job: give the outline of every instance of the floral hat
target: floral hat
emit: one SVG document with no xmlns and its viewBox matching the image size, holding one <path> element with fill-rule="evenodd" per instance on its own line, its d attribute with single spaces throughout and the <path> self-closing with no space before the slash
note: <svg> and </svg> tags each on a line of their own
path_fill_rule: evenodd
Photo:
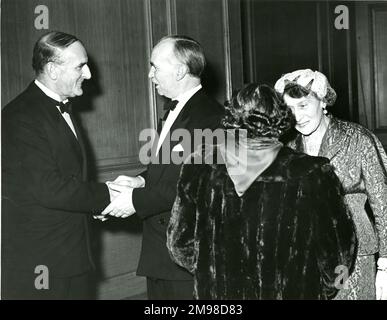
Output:
<svg viewBox="0 0 387 320">
<path fill-rule="evenodd" d="M 304 88 L 305 90 L 313 92 L 317 97 L 328 105 L 333 105 L 335 101 L 337 96 L 335 91 L 330 85 L 325 75 L 318 71 L 313 71 L 310 69 L 301 69 L 284 75 L 277 81 L 274 87 L 277 92 L 283 95 L 285 87 L 290 83 L 291 84 L 298 85 Z"/>
</svg>

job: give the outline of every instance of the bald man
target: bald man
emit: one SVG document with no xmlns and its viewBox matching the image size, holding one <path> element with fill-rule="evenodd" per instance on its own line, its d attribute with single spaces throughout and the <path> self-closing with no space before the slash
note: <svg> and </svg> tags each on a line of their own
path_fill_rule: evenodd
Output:
<svg viewBox="0 0 387 320">
<path fill-rule="evenodd" d="M 193 299 L 193 278 L 190 273 L 173 262 L 170 257 L 166 245 L 166 230 L 170 219 L 172 206 L 176 197 L 176 190 L 181 164 L 172 163 L 173 153 L 179 151 L 184 153 L 183 146 L 169 138 L 175 130 L 186 129 L 192 138 L 194 129 L 217 129 L 220 125 L 220 120 L 223 115 L 223 107 L 217 102 L 206 95 L 201 84 L 201 76 L 206 64 L 204 53 L 202 48 L 198 42 L 188 37 L 176 35 L 164 37 L 153 49 L 151 56 L 149 76 L 159 94 L 168 98 L 168 109 L 164 117 L 165 122 L 162 128 L 158 128 L 159 138 L 155 147 L 157 160 L 150 164 L 145 172 L 136 177 L 127 177 L 127 182 L 135 188 L 121 194 L 103 213 L 124 218 L 135 213 L 143 222 L 143 234 L 142 249 L 137 274 L 147 277 L 148 299 L 170 299 L 174 300 Z"/>
</svg>

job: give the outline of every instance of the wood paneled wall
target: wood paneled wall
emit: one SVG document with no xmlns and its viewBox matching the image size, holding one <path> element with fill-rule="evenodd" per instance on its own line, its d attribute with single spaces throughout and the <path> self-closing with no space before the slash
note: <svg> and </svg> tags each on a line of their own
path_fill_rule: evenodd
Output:
<svg viewBox="0 0 387 320">
<path fill-rule="evenodd" d="M 357 75 L 359 91 L 359 122 L 374 131 L 381 141 L 387 150 L 387 57 L 387 36 L 385 31 L 387 27 L 387 4 L 379 1 L 371 1 L 369 2 L 356 4 L 356 17 L 357 23 L 356 27 L 358 59 L 358 70 Z"/>
<path fill-rule="evenodd" d="M 141 130 L 154 127 L 162 113 L 163 99 L 156 94 L 148 78 L 149 60 L 152 47 L 163 35 L 180 33 L 193 37 L 201 43 L 208 59 L 208 66 L 204 79 L 204 86 L 221 103 L 230 96 L 232 88 L 242 86 L 242 51 L 239 0 L 1 0 L 2 68 L 1 98 L 3 107 L 25 88 L 33 79 L 31 60 L 33 45 L 38 38 L 48 30 L 36 30 L 34 25 L 36 5 L 45 5 L 49 10 L 49 30 L 60 30 L 76 35 L 84 44 L 88 53 L 92 79 L 84 83 L 84 95 L 76 99 L 75 104 L 88 139 L 88 149 L 95 178 L 101 181 L 113 179 L 120 174 L 134 175 L 144 169 L 137 156 L 141 146 L 138 138 Z M 97 299 L 118 299 L 140 295 L 146 291 L 144 279 L 135 275 L 141 244 L 141 222 L 134 216 L 124 220 L 112 219 L 104 223 L 96 221 L 93 226 L 93 244 L 98 267 L 97 282 Z"/>
<path fill-rule="evenodd" d="M 150 5 L 152 27 L 152 43 L 155 43 L 166 34 L 183 34 L 191 37 L 200 42 L 204 49 L 207 60 L 207 66 L 203 78 L 203 84 L 209 94 L 213 96 L 221 103 L 230 98 L 232 90 L 232 88 L 241 86 L 243 82 L 243 74 L 241 71 L 243 57 L 242 53 L 240 7 L 240 0 L 151 0 Z M 162 98 L 156 97 L 159 112 L 158 115 L 162 113 L 161 106 L 163 102 Z"/>
<path fill-rule="evenodd" d="M 318 68 L 318 55 L 316 13 L 316 7 L 315 3 L 302 2 L 300 3 L 288 2 L 243 0 L 244 31 L 245 60 L 245 82 L 251 82 L 266 83 L 274 86 L 276 80 L 283 74 L 297 69 L 306 68 Z"/>
<path fill-rule="evenodd" d="M 338 117 L 356 121 L 357 113 L 357 96 L 352 92 L 356 92 L 356 84 L 355 31 L 353 3 L 344 1 L 339 3 L 323 1 L 282 1 L 242 0 L 242 21 L 244 56 L 244 68 L 245 82 L 252 82 L 267 83 L 273 85 L 282 74 L 296 70 L 308 68 L 321 71 L 326 74 L 331 84 L 339 94 L 335 106 L 329 110 Z M 341 3 L 349 7 L 350 29 L 335 29 L 334 22 L 336 16 L 335 7 Z"/>
</svg>

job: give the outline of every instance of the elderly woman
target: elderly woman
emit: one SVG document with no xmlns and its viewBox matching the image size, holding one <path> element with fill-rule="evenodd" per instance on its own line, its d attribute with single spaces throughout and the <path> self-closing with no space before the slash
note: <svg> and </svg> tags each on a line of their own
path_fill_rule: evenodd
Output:
<svg viewBox="0 0 387 320">
<path fill-rule="evenodd" d="M 225 142 L 207 149 L 203 154 L 196 154 L 183 165 L 178 186 L 178 192 L 167 233 L 167 246 L 174 261 L 194 274 L 195 286 L 194 293 L 195 299 L 329 299 L 335 296 L 338 290 L 343 284 L 342 279 L 351 272 L 356 253 L 357 243 L 354 227 L 342 199 L 340 184 L 327 159 L 313 157 L 296 152 L 282 145 L 278 139 L 293 123 L 292 111 L 285 106 L 273 89 L 265 85 L 250 84 L 240 91 L 226 107 L 226 115 L 223 121 L 224 128 L 227 133 Z M 208 159 L 221 159 L 213 165 Z"/>
<path fill-rule="evenodd" d="M 345 202 L 349 208 L 355 223 L 359 245 L 358 255 L 355 266 L 355 271 L 349 279 L 347 285 L 339 293 L 336 299 L 387 299 L 387 157 L 380 142 L 375 135 L 365 128 L 357 124 L 340 120 L 327 114 L 326 106 L 333 105 L 336 98 L 336 93 L 331 87 L 326 77 L 320 72 L 307 69 L 286 74 L 277 81 L 275 88 L 283 97 L 285 102 L 292 110 L 296 119 L 296 129 L 299 133 L 296 139 L 290 143 L 291 147 L 308 155 L 325 157 L 329 159 L 344 189 L 345 195 Z M 375 225 L 371 221 L 365 210 L 365 205 L 367 198 L 372 209 Z M 374 254 L 379 252 L 378 269 L 376 274 Z M 376 276 L 376 289 L 375 286 L 375 272 Z"/>
</svg>

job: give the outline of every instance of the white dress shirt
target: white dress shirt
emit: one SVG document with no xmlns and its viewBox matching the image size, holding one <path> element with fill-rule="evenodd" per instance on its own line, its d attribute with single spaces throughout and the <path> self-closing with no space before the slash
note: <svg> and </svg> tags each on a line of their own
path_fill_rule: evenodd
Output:
<svg viewBox="0 0 387 320">
<path fill-rule="evenodd" d="M 175 109 L 170 111 L 164 124 L 161 131 L 160 136 L 158 143 L 156 152 L 156 156 L 157 156 L 162 144 L 176 119 L 188 100 L 198 91 L 203 87 L 200 83 L 199 85 L 181 94 L 172 100 L 177 100 L 178 102 L 175 108 Z"/>
<path fill-rule="evenodd" d="M 36 79 L 34 82 L 47 96 L 59 102 L 61 102 L 60 96 L 56 93 L 54 92 L 50 89 L 46 87 L 46 86 Z M 78 138 L 77 137 L 74 126 L 71 119 L 69 114 L 66 112 L 62 113 L 60 110 L 59 103 L 56 107 L 74 134 L 76 138 Z M 66 99 L 62 101 L 63 103 L 67 103 L 68 99 Z"/>
</svg>

